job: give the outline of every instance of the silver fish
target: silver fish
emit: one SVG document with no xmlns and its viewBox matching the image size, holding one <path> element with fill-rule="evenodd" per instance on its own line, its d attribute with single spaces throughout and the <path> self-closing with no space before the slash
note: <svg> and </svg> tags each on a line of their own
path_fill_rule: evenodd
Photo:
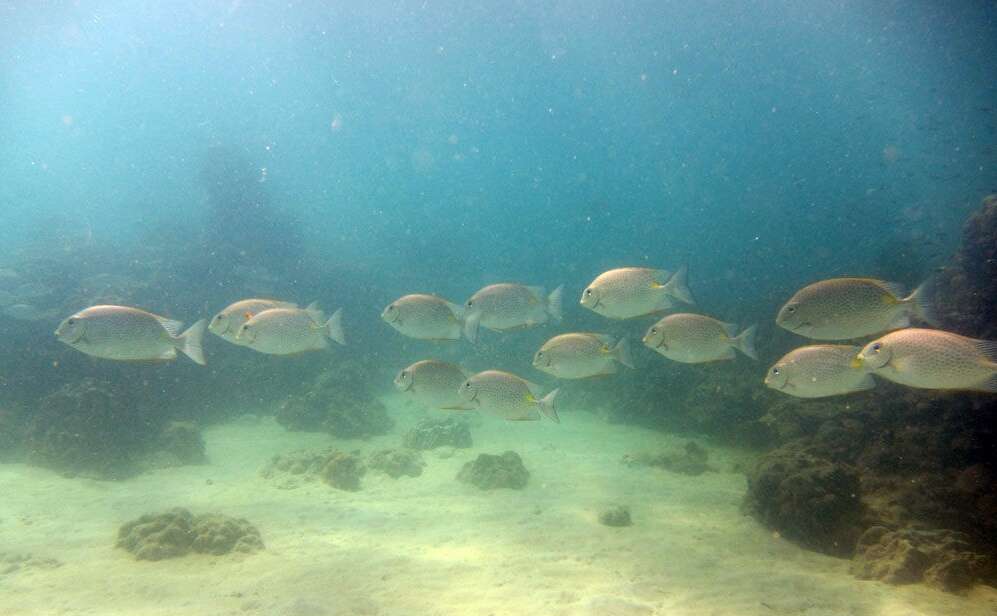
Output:
<svg viewBox="0 0 997 616">
<path fill-rule="evenodd" d="M 630 368 L 634 367 L 627 339 L 623 337 L 616 341 L 610 336 L 590 333 L 569 333 L 556 336 L 544 343 L 534 356 L 533 367 L 559 378 L 578 379 L 601 375 L 613 374 L 617 372 L 617 364 L 621 364 Z"/>
<path fill-rule="evenodd" d="M 776 322 L 780 327 L 809 338 L 823 340 L 849 340 L 910 326 L 910 318 L 914 316 L 930 324 L 934 319 L 926 285 L 922 285 L 906 297 L 903 285 L 870 278 L 835 278 L 811 284 L 796 292 L 779 311 Z"/>
<path fill-rule="evenodd" d="M 527 286 L 515 283 L 501 283 L 487 286 L 479 290 L 466 301 L 464 308 L 464 334 L 472 343 L 476 340 L 479 326 L 496 331 L 526 328 L 546 323 L 549 319 L 560 320 L 562 315 L 561 307 L 563 286 L 559 286 L 545 298 L 543 287 Z"/>
<path fill-rule="evenodd" d="M 667 315 L 649 328 L 643 340 L 644 344 L 667 358 L 684 363 L 697 363 L 735 359 L 735 349 L 753 359 L 757 359 L 754 343 L 756 327 L 751 325 L 738 335 L 736 325 L 725 323 L 704 315 L 686 313 Z"/>
<path fill-rule="evenodd" d="M 554 421 L 559 423 L 555 405 L 555 399 L 559 390 L 556 389 L 541 397 L 541 390 L 539 386 L 508 372 L 493 370 L 486 370 L 470 377 L 459 387 L 459 395 L 462 402 L 474 408 L 493 413 L 508 420 L 519 421 L 537 420 L 543 415 Z"/>
<path fill-rule="evenodd" d="M 627 319 L 667 310 L 673 307 L 676 300 L 689 304 L 695 303 L 687 285 L 687 268 L 684 266 L 674 273 L 664 270 L 634 267 L 620 268 L 605 272 L 593 280 L 583 292 L 580 301 L 581 305 L 601 315 L 616 319 Z"/>
<path fill-rule="evenodd" d="M 847 345 L 812 345 L 798 348 L 786 354 L 770 368 L 764 380 L 766 386 L 796 397 L 807 398 L 816 398 L 839 395 L 875 388 L 875 382 L 870 373 L 853 366 L 853 362 L 862 347 Z"/>
<path fill-rule="evenodd" d="M 971 390 L 997 392 L 997 341 L 979 340 L 940 330 L 909 328 L 892 332 L 866 345 L 855 359 L 854 365 L 894 382 L 918 388 Z"/>
<path fill-rule="evenodd" d="M 264 311 L 252 317 L 240 328 L 238 336 L 240 343 L 262 353 L 278 355 L 290 355 L 328 348 L 328 338 L 340 344 L 345 344 L 341 320 L 341 309 L 337 311 L 326 321 L 322 311 L 313 307 L 308 309 L 290 308 L 277 308 Z"/>
<path fill-rule="evenodd" d="M 257 314 L 266 310 L 277 308 L 298 308 L 297 304 L 283 301 L 268 299 L 244 299 L 231 304 L 215 315 L 211 320 L 208 327 L 211 332 L 228 341 L 237 344 L 242 344 L 237 338 L 240 329 L 244 323 Z M 318 308 L 314 303 L 310 308 Z"/>
<path fill-rule="evenodd" d="M 382 320 L 404 335 L 417 339 L 434 340 L 456 340 L 461 337 L 463 308 L 437 296 L 426 294 L 410 294 L 395 300 L 384 309 L 381 315 Z"/>
<path fill-rule="evenodd" d="M 458 391 L 463 382 L 471 375 L 460 366 L 449 362 L 430 359 L 416 362 L 401 370 L 394 379 L 396 389 L 410 394 L 425 406 L 438 409 L 459 410 L 469 410 L 475 407 L 461 401 Z"/>
<path fill-rule="evenodd" d="M 205 364 L 201 343 L 206 324 L 204 320 L 200 320 L 181 334 L 182 323 L 135 308 L 122 306 L 100 305 L 88 308 L 63 320 L 54 334 L 60 341 L 82 352 L 100 358 L 128 361 L 174 360 L 179 350 L 200 365 Z"/>
</svg>

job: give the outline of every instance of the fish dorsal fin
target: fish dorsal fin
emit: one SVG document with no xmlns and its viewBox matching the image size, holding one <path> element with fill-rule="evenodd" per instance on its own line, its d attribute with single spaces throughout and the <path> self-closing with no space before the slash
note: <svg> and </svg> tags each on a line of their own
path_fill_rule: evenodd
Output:
<svg viewBox="0 0 997 616">
<path fill-rule="evenodd" d="M 324 313 L 319 306 L 317 302 L 313 302 L 305 308 L 305 311 L 314 322 L 317 325 L 321 326 L 325 321 L 325 317 Z"/>
<path fill-rule="evenodd" d="M 278 308 L 291 309 L 295 309 L 299 307 L 297 303 L 277 300 L 273 300 L 274 307 Z M 314 305 L 317 307 L 317 302 L 314 302 L 309 306 Z"/>
<path fill-rule="evenodd" d="M 534 301 L 533 303 L 543 303 L 545 300 L 545 288 L 542 286 L 528 286 L 524 287 L 530 292 Z"/>
<path fill-rule="evenodd" d="M 614 346 L 615 341 L 615 337 L 605 334 L 590 334 L 595 338 L 603 345 L 610 348 Z"/>
<path fill-rule="evenodd" d="M 893 297 L 883 300 L 889 303 L 898 303 L 907 296 L 906 286 L 901 283 L 884 281 L 880 285 Z"/>
<path fill-rule="evenodd" d="M 183 323 L 180 321 L 170 319 L 163 317 L 155 316 L 157 320 L 169 334 L 172 337 L 178 337 L 182 331 Z"/>
</svg>

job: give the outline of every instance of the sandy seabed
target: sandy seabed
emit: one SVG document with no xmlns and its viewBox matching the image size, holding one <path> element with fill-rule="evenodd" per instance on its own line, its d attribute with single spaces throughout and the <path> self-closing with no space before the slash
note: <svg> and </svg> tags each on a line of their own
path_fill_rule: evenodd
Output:
<svg viewBox="0 0 997 616">
<path fill-rule="evenodd" d="M 619 462 L 625 453 L 681 447 L 685 439 L 624 425 L 609 425 L 594 414 L 566 411 L 559 426 L 545 422 L 506 422 L 484 416 L 473 429 L 474 447 L 446 457 L 428 451 L 422 477 L 394 479 L 369 471 L 359 492 L 338 491 L 318 481 L 287 490 L 259 475 L 260 468 L 276 453 L 333 446 L 368 451 L 399 446 L 400 436 L 422 414 L 398 397 L 385 399 L 398 424 L 394 433 L 366 441 L 336 441 L 327 435 L 290 433 L 268 418 L 217 426 L 205 430 L 210 465 L 158 470 L 121 483 L 68 478 L 20 464 L 0 465 L 0 552 L 30 554 L 33 560 L 13 570 L 0 569 L 0 612 L 3 616 L 65 614 L 112 615 L 199 615 L 332 616 L 362 615 L 821 616 L 968 616 L 997 614 L 997 590 L 980 586 L 966 596 L 949 595 L 920 585 L 901 587 L 855 580 L 848 572 L 848 562 L 805 551 L 777 537 L 740 512 L 746 479 L 730 468 L 746 460 L 744 453 L 711 447 L 711 464 L 719 470 L 693 478 L 656 469 L 630 468 Z M 267 549 L 252 555 L 194 555 L 156 562 L 137 561 L 114 545 L 118 526 L 137 516 L 176 507 L 248 518 L 261 532 Z M 480 453 L 499 453 L 509 448 L 519 452 L 532 475 L 527 489 L 483 492 L 454 480 L 460 466 Z M 599 510 L 616 503 L 629 505 L 634 525 L 613 529 L 597 523 Z"/>
</svg>

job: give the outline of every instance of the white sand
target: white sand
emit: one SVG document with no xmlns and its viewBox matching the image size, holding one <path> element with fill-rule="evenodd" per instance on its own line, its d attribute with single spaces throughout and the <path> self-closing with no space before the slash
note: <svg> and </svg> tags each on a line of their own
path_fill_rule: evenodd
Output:
<svg viewBox="0 0 997 616">
<path fill-rule="evenodd" d="M 900 616 L 989 615 L 997 614 L 997 591 L 984 586 L 961 598 L 919 585 L 900 587 L 854 580 L 847 572 L 848 562 L 807 552 L 773 536 L 738 510 L 745 488 L 744 475 L 727 472 L 738 453 L 711 448 L 711 463 L 722 470 L 693 478 L 660 470 L 627 468 L 618 462 L 624 453 L 679 447 L 685 440 L 629 426 L 610 425 L 589 414 L 564 412 L 561 426 L 545 422 L 509 423 L 486 417 L 473 431 L 475 447 L 444 459 L 428 451 L 422 477 L 394 479 L 369 471 L 359 492 L 339 492 L 319 482 L 284 491 L 257 474 L 273 453 L 335 445 L 345 449 L 394 447 L 418 414 L 398 398 L 386 400 L 399 423 L 396 433 L 369 441 L 336 441 L 324 435 L 288 433 L 270 420 L 219 426 L 205 431 L 211 465 L 156 471 L 122 483 L 72 479 L 22 465 L 0 465 L 0 551 L 61 560 L 60 567 L 28 566 L 0 576 L 0 615 L 62 614 L 115 615 L 210 615 L 241 614 L 274 616 L 367 615 L 535 615 Z M 140 562 L 113 546 L 118 526 L 136 516 L 177 506 L 249 518 L 261 531 L 267 550 L 253 555 L 189 556 L 157 562 Z M 462 464 L 482 452 L 499 453 L 509 448 L 520 453 L 532 475 L 527 489 L 484 492 L 453 480 Z M 635 524 L 627 528 L 605 528 L 595 519 L 602 506 L 615 502 L 629 504 Z"/>
</svg>

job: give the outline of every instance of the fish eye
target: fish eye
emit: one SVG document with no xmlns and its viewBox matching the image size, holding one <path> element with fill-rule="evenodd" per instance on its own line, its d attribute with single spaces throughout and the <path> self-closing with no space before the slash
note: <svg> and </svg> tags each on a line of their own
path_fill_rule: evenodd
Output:
<svg viewBox="0 0 997 616">
<path fill-rule="evenodd" d="M 781 371 L 777 368 L 774 367 L 772 370 L 772 374 L 775 375 L 779 375 Z"/>
<path fill-rule="evenodd" d="M 658 331 L 656 327 L 652 327 L 651 330 L 651 334 L 656 334 Z"/>
<path fill-rule="evenodd" d="M 872 351 L 874 352 L 878 352 L 882 349 L 882 344 L 878 342 L 877 342 L 872 345 Z"/>
<path fill-rule="evenodd" d="M 401 371 L 399 376 L 403 378 L 408 376 L 408 373 L 404 370 L 402 371 Z"/>
<path fill-rule="evenodd" d="M 591 288 L 587 288 L 589 289 L 586 289 L 585 294 L 587 296 L 591 296 L 593 292 Z"/>
<path fill-rule="evenodd" d="M 76 319 L 75 318 L 71 318 L 66 322 L 70 325 L 72 325 L 76 323 Z"/>
<path fill-rule="evenodd" d="M 787 312 L 791 313 L 795 312 L 796 308 L 791 306 L 787 308 Z"/>
<path fill-rule="evenodd" d="M 471 387 L 471 386 L 470 382 L 466 382 L 464 385 L 464 386 L 466 389 L 470 389 Z"/>
<path fill-rule="evenodd" d="M 473 300 L 468 300 L 466 304 L 469 307 L 473 306 Z"/>
</svg>

